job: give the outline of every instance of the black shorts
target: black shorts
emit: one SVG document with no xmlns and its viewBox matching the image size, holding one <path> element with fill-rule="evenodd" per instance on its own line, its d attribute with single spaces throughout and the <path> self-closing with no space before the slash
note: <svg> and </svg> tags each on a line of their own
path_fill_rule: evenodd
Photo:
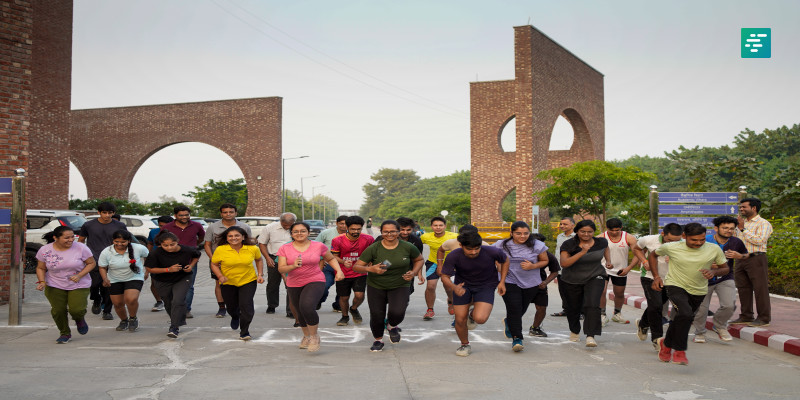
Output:
<svg viewBox="0 0 800 400">
<path fill-rule="evenodd" d="M 531 303 L 535 304 L 536 306 L 540 306 L 547 307 L 548 305 L 548 299 L 549 301 L 547 289 L 546 287 L 545 289 L 541 289 L 537 292 L 536 296 L 532 299 Z"/>
<path fill-rule="evenodd" d="M 340 281 L 336 281 L 336 292 L 337 296 L 344 297 L 349 297 L 351 292 L 358 292 L 362 293 L 366 291 L 367 275 L 351 278 L 346 278 Z"/>
<path fill-rule="evenodd" d="M 618 286 L 625 287 L 627 283 L 627 275 L 623 276 L 620 276 L 616 275 L 616 271 L 612 271 L 606 276 L 606 280 L 610 280 L 613 286 Z"/>
<path fill-rule="evenodd" d="M 126 290 L 134 289 L 140 292 L 143 286 L 143 281 L 139 280 L 130 280 L 130 281 L 111 283 L 109 290 L 109 295 L 123 295 Z"/>
<path fill-rule="evenodd" d="M 436 280 L 440 278 L 439 274 L 435 270 L 439 267 L 434 263 L 426 259 L 425 264 L 425 270 L 426 280 Z"/>
</svg>

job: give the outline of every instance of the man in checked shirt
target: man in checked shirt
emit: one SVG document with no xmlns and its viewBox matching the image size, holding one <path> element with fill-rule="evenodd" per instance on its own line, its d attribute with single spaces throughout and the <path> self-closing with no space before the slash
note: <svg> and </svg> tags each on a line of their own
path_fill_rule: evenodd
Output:
<svg viewBox="0 0 800 400">
<path fill-rule="evenodd" d="M 768 283 L 767 242 L 773 230 L 772 225 L 758 214 L 761 209 L 761 201 L 756 198 L 745 198 L 740 201 L 739 208 L 740 214 L 735 232 L 735 236 L 743 241 L 748 251 L 748 257 L 737 261 L 734 268 L 734 279 L 739 295 L 741 306 L 739 318 L 730 322 L 730 324 L 745 324 L 755 327 L 764 327 L 770 325 L 771 311 Z M 754 318 L 753 307 L 753 297 L 755 297 L 755 302 L 759 318 Z"/>
</svg>

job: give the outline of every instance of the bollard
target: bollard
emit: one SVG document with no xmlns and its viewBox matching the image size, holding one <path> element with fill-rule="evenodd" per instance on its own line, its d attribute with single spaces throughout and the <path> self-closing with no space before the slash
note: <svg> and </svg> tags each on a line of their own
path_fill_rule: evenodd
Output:
<svg viewBox="0 0 800 400">
<path fill-rule="evenodd" d="M 23 283 L 23 277 L 25 242 L 25 170 L 20 168 L 16 170 L 12 182 L 11 237 L 12 248 L 11 255 L 9 310 L 8 326 L 21 325 Z"/>
</svg>

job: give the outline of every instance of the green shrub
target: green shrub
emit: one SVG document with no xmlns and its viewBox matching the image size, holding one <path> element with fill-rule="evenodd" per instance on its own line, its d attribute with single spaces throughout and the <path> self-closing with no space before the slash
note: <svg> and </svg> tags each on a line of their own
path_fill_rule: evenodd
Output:
<svg viewBox="0 0 800 400">
<path fill-rule="evenodd" d="M 773 227 L 773 232 L 768 244 L 768 260 L 769 270 L 770 292 L 800 298 L 800 217 L 794 217 L 771 219 L 770 221 Z"/>
</svg>

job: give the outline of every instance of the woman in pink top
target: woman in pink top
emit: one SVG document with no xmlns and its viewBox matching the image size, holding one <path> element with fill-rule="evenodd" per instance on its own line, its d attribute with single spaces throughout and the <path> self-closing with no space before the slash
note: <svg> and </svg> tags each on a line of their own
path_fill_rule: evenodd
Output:
<svg viewBox="0 0 800 400">
<path fill-rule="evenodd" d="M 325 277 L 320 267 L 321 256 L 336 272 L 335 280 L 339 281 L 345 277 L 335 258 L 324 244 L 320 242 L 310 241 L 308 237 L 310 228 L 305 222 L 297 222 L 290 226 L 290 231 L 293 241 L 280 247 L 277 253 L 278 257 L 278 268 L 279 272 L 286 275 L 286 283 L 289 300 L 295 311 L 295 315 L 304 335 L 299 348 L 306 349 L 310 352 L 317 351 L 320 347 L 320 339 L 317 333 L 319 318 L 315 308 L 322 297 L 325 287 Z"/>
</svg>

